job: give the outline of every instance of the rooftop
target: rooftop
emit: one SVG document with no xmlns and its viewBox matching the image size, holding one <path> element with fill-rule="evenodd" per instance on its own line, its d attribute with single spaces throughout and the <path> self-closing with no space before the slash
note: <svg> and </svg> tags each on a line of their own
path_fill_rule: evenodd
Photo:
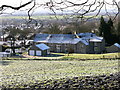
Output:
<svg viewBox="0 0 120 90">
<path fill-rule="evenodd" d="M 89 40 L 92 42 L 102 42 L 103 38 L 104 37 L 99 37 L 92 33 L 81 33 L 76 35 L 81 36 L 82 34 L 82 37 L 78 38 L 77 38 L 75 34 L 36 34 L 35 39 L 34 37 L 34 42 L 45 43 L 61 43 L 68 44 L 66 43 L 73 44 L 78 44 L 76 43 L 81 42 L 85 44 L 85 45 L 89 45 Z"/>
<path fill-rule="evenodd" d="M 42 43 L 43 44 L 38 44 L 35 46 L 42 50 L 46 50 L 50 48 L 51 47 L 49 47 L 46 45 Z"/>
<path fill-rule="evenodd" d="M 120 48 L 120 44 L 116 43 L 114 45 Z"/>
</svg>

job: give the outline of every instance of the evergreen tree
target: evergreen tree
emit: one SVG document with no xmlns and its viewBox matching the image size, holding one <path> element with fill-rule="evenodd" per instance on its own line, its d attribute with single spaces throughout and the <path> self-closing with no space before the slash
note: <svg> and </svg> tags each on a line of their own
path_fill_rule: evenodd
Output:
<svg viewBox="0 0 120 90">
<path fill-rule="evenodd" d="M 116 34 L 116 31 L 114 27 L 113 22 L 111 19 L 111 17 L 108 22 L 108 28 L 111 34 Z"/>
<path fill-rule="evenodd" d="M 111 45 L 118 42 L 118 38 L 117 33 L 114 27 L 113 22 L 111 19 L 111 17 L 108 22 L 108 28 L 110 32 L 110 37 L 109 42 Z"/>
<path fill-rule="evenodd" d="M 101 17 L 99 31 L 99 36 L 103 36 L 105 39 L 106 43 L 111 45 L 115 43 L 116 41 L 117 43 L 116 35 L 113 33 L 115 32 L 114 29 L 113 20 L 112 22 L 111 18 L 107 21 L 109 22 L 105 22 L 104 18 L 102 17 Z"/>
<path fill-rule="evenodd" d="M 118 23 L 117 30 L 117 34 L 118 42 L 120 45 L 120 20 Z"/>
<path fill-rule="evenodd" d="M 111 19 L 112 18 L 110 18 L 107 23 L 107 30 L 106 28 L 105 34 L 106 42 L 109 44 L 114 44 L 112 43 L 113 41 L 112 33 L 113 29 L 112 31 L 113 27 L 113 23 Z"/>
<path fill-rule="evenodd" d="M 100 24 L 99 31 L 99 36 L 104 36 L 104 32 L 106 29 L 106 25 L 107 25 L 103 17 L 103 15 L 100 20 Z"/>
<path fill-rule="evenodd" d="M 120 36 L 120 21 L 118 22 L 117 31 L 117 35 Z"/>
</svg>

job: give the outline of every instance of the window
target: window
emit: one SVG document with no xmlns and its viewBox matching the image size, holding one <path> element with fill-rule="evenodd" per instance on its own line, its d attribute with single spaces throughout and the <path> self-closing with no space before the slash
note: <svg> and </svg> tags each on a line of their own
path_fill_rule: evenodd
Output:
<svg viewBox="0 0 120 90">
<path fill-rule="evenodd" d="M 81 47 L 83 48 L 84 46 L 82 43 Z"/>
<path fill-rule="evenodd" d="M 60 52 L 61 50 L 61 46 L 60 45 L 56 45 L 57 52 Z"/>
<path fill-rule="evenodd" d="M 65 52 L 68 52 L 68 45 L 66 44 L 64 44 Z"/>
<path fill-rule="evenodd" d="M 34 56 L 35 54 L 34 50 L 30 50 L 29 53 L 29 55 Z"/>
<path fill-rule="evenodd" d="M 37 56 L 41 56 L 41 51 L 37 50 L 36 53 Z"/>
<path fill-rule="evenodd" d="M 95 47 L 98 46 L 96 42 L 94 44 Z"/>
</svg>

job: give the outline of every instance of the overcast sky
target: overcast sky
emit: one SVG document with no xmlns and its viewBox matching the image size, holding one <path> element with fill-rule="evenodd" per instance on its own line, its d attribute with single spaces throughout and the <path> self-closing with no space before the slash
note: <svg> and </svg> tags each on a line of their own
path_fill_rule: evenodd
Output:
<svg viewBox="0 0 120 90">
<path fill-rule="evenodd" d="M 1 5 L 12 5 L 12 6 L 19 6 L 20 4 L 23 4 L 31 0 L 0 0 L 0 7 Z M 51 0 L 36 0 L 36 2 L 40 3 L 40 4 L 44 4 L 46 2 Z M 35 11 L 37 11 L 40 10 L 41 12 L 45 12 L 49 10 L 42 7 L 40 7 L 38 10 Z M 69 1 L 74 1 L 75 3 L 81 3 L 81 2 L 85 2 L 86 0 L 69 0 Z M 23 8 L 21 10 L 25 10 L 27 8 L 31 7 L 33 4 L 28 5 L 27 7 Z M 13 11 L 11 9 L 7 9 L 7 11 L 6 11 L 8 13 Z M 108 2 L 112 2 L 112 0 L 104 0 Z M 54 1 L 61 1 L 61 0 L 54 0 Z M 91 3 L 93 0 L 89 0 Z M 117 2 L 120 1 L 120 0 L 114 0 L 117 1 Z M 113 7 L 109 7 L 109 9 L 113 8 Z M 101 0 L 98 0 L 98 1 L 101 1 Z M 78 1 L 80 1 L 78 2 Z M 77 2 L 76 1 L 77 1 Z"/>
</svg>

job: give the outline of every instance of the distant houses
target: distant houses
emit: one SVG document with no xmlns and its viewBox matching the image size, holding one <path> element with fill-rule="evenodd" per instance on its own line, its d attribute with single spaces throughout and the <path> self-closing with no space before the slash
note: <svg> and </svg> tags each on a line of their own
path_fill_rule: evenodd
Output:
<svg viewBox="0 0 120 90">
<path fill-rule="evenodd" d="M 2 41 L 7 41 L 9 38 L 10 37 L 12 36 L 8 33 L 7 33 L 5 34 L 1 36 L 0 37 L 1 41 L 4 40 Z"/>
<path fill-rule="evenodd" d="M 10 45 L 6 42 L 0 41 L 0 52 L 3 52 L 5 48 L 4 46 L 8 46 Z"/>
<path fill-rule="evenodd" d="M 4 52 L 7 46 L 8 48 L 9 44 L 6 42 L 0 41 L 0 57 L 6 57 L 10 56 L 10 53 L 6 52 Z"/>
<path fill-rule="evenodd" d="M 92 33 L 83 33 L 79 34 L 75 34 L 77 35 L 73 34 L 36 34 L 34 41 L 35 44 L 38 44 L 43 43 L 49 46 L 50 47 L 50 51 L 53 52 L 58 52 L 69 53 L 67 52 L 71 53 L 69 52 L 74 53 L 85 53 L 83 54 L 90 53 L 103 53 L 105 49 L 105 40 L 101 37 L 99 37 Z"/>
</svg>

